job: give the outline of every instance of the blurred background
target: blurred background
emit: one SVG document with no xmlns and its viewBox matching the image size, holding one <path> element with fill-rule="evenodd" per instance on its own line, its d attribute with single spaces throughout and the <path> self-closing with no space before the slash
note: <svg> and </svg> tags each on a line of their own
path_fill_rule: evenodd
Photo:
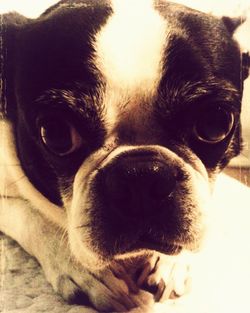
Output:
<svg viewBox="0 0 250 313">
<path fill-rule="evenodd" d="M 211 13 L 218 16 L 238 16 L 247 17 L 246 21 L 238 29 L 235 35 L 236 40 L 240 43 L 242 50 L 250 50 L 250 0 L 202 0 L 204 1 L 196 0 L 173 0 L 173 2 L 178 2 L 202 11 Z M 245 82 L 244 86 L 243 109 L 242 117 L 243 131 L 244 148 L 240 156 L 232 161 L 226 171 L 230 175 L 236 178 L 250 187 L 250 76 Z M 3 13 L 11 11 L 16 11 L 28 17 L 34 18 L 38 16 L 48 7 L 58 2 L 58 0 L 0 0 L 0 13 Z"/>
</svg>

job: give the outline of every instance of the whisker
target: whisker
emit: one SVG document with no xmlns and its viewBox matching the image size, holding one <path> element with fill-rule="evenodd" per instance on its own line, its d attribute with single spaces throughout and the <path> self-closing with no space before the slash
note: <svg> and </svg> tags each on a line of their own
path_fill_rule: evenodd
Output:
<svg viewBox="0 0 250 313">
<path fill-rule="evenodd" d="M 87 228 L 91 226 L 91 224 L 89 223 L 85 223 L 87 224 L 83 224 L 75 227 L 76 229 L 83 228 Z"/>
<path fill-rule="evenodd" d="M 6 185 L 5 188 L 7 188 L 15 184 L 21 180 L 27 177 L 25 176 L 27 175 L 22 175 L 21 177 L 14 181 Z"/>
<path fill-rule="evenodd" d="M 242 152 L 241 154 L 244 158 L 248 159 L 249 157 L 249 155 L 245 154 L 248 152 Z"/>
<path fill-rule="evenodd" d="M 62 245 L 66 244 L 68 245 L 68 236 L 67 229 L 64 229 L 61 235 L 60 240 L 60 246 L 64 246 Z M 58 232 L 60 231 L 59 229 Z"/>
</svg>

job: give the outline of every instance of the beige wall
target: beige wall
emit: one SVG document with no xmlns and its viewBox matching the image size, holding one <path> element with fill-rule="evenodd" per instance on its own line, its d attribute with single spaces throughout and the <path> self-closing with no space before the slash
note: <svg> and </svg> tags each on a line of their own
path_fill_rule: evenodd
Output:
<svg viewBox="0 0 250 313">
<path fill-rule="evenodd" d="M 245 83 L 245 88 L 243 102 L 242 120 L 243 126 L 243 133 L 244 145 L 244 149 L 242 153 L 243 157 L 242 161 L 239 163 L 243 162 L 248 166 L 250 166 L 250 79 L 249 77 Z"/>
</svg>

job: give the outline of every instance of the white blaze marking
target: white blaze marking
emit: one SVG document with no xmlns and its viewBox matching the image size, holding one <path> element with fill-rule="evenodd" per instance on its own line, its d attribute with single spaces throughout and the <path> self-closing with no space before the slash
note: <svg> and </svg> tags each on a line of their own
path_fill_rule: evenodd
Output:
<svg viewBox="0 0 250 313">
<path fill-rule="evenodd" d="M 133 99 L 135 93 L 137 100 L 140 95 L 147 97 L 154 94 L 160 80 L 162 69 L 162 62 L 163 50 L 166 43 L 167 27 L 167 23 L 153 7 L 153 0 L 112 0 L 114 12 L 100 31 L 95 38 L 96 56 L 95 63 L 105 78 L 107 83 L 107 88 L 105 98 L 105 104 L 107 111 L 107 119 L 111 125 L 113 120 L 115 122 L 119 104 L 120 106 L 129 99 Z"/>
</svg>

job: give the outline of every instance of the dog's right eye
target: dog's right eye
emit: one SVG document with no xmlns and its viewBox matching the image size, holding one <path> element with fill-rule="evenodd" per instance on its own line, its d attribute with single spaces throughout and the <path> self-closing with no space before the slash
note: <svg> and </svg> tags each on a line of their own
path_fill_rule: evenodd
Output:
<svg viewBox="0 0 250 313">
<path fill-rule="evenodd" d="M 200 141 L 212 144 L 218 143 L 224 140 L 230 133 L 233 128 L 234 122 L 234 113 L 227 111 L 220 107 L 217 108 L 210 108 L 202 112 L 198 117 L 196 122 L 194 126 L 194 133 L 196 137 Z"/>
<path fill-rule="evenodd" d="M 56 155 L 61 156 L 65 156 L 70 154 L 79 149 L 82 145 L 82 141 L 83 141 L 81 137 L 75 128 L 72 124 L 61 117 L 50 117 L 39 120 L 38 125 L 40 137 L 42 143 L 48 150 Z"/>
</svg>

